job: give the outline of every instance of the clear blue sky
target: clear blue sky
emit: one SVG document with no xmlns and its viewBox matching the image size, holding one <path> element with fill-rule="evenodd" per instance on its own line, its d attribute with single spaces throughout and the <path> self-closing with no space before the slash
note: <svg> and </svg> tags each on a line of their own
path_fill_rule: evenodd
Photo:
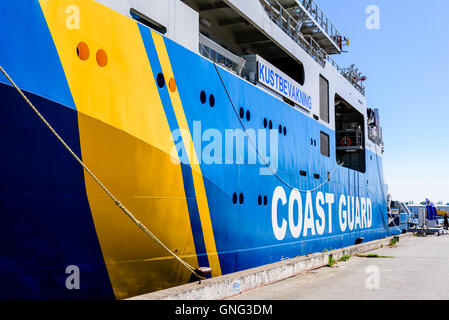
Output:
<svg viewBox="0 0 449 320">
<path fill-rule="evenodd" d="M 410 200 L 421 201 L 427 197 L 435 202 L 440 201 L 449 202 L 449 4 L 448 0 L 428 0 L 424 1 L 410 0 L 316 0 L 319 5 L 342 34 L 349 36 L 352 45 L 348 48 L 349 52 L 335 58 L 343 67 L 355 63 L 368 78 L 366 82 L 368 106 L 379 108 L 384 134 L 385 148 L 384 161 L 386 182 L 390 188 L 390 192 L 395 199 L 406 201 Z M 377 5 L 380 10 L 380 30 L 369 30 L 364 26 L 368 15 L 364 12 L 369 5 Z"/>
</svg>

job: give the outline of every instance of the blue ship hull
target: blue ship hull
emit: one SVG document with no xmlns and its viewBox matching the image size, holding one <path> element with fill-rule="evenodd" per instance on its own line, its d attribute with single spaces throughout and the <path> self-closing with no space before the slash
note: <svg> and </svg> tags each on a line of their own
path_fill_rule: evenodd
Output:
<svg viewBox="0 0 449 320">
<path fill-rule="evenodd" d="M 192 137 L 201 122 L 201 132 L 216 130 L 225 138 L 227 129 L 265 130 L 267 139 L 271 136 L 265 125 L 271 121 L 275 129 L 281 126 L 281 132 L 278 136 L 278 167 L 275 175 L 260 175 L 261 165 L 240 164 L 234 159 L 232 164 L 199 164 L 208 206 L 213 239 L 221 274 L 227 274 L 311 253 L 354 245 L 359 238 L 369 241 L 392 235 L 385 224 L 387 214 L 384 183 L 381 179 L 382 157 L 366 149 L 366 172 L 362 173 L 338 165 L 336 157 L 336 133 L 304 113 L 290 106 L 250 83 L 220 68 L 216 69 L 213 63 L 163 37 L 188 127 Z M 110 237 L 100 233 L 109 226 L 101 224 L 96 215 L 96 198 L 90 194 L 87 178 L 82 169 L 36 116 L 4 77 L 0 75 L 0 135 L 2 143 L 0 191 L 1 240 L 0 263 L 0 299 L 106 299 L 123 298 L 186 282 L 189 275 L 168 258 L 166 264 L 143 254 L 130 255 L 127 270 L 143 263 L 150 278 L 146 277 L 139 266 L 135 274 L 129 273 L 121 277 L 136 278 L 145 285 L 126 284 L 119 281 L 113 261 L 114 250 L 105 246 Z M 81 110 L 71 79 L 46 11 L 50 5 L 45 2 L 29 1 L 12 2 L 1 0 L 0 5 L 0 35 L 3 45 L 0 55 L 0 65 L 8 72 L 34 104 L 81 158 L 89 157 L 83 142 L 86 130 L 80 122 L 85 117 L 90 119 L 100 133 L 88 139 L 110 144 L 115 138 L 100 132 L 114 132 L 117 136 L 126 135 L 127 143 L 117 142 L 117 153 L 131 145 L 142 143 L 133 134 Z M 193 240 L 193 255 L 185 253 L 198 266 L 212 266 L 213 255 L 208 246 L 211 236 L 206 229 L 201 211 L 202 205 L 195 179 L 195 166 L 188 162 L 179 165 L 189 225 L 152 226 L 164 241 L 169 243 L 178 237 L 177 232 L 189 229 Z M 138 28 L 154 83 L 158 84 L 158 75 L 165 73 L 160 51 L 154 39 L 159 36 L 140 24 Z M 160 101 L 166 116 L 161 122 L 166 122 L 172 133 L 181 127 L 172 92 L 165 86 L 154 93 Z M 288 220 L 292 188 L 309 192 L 301 192 L 302 216 Z M 68 290 L 66 268 L 71 265 L 79 266 L 81 277 L 80 289 Z M 328 134 L 331 142 L 330 158 L 320 154 L 320 132 Z M 341 212 L 346 209 L 353 214 L 353 228 L 341 229 Z M 129 197 L 109 178 L 114 172 L 99 175 L 118 191 L 118 196 Z M 188 141 L 173 135 L 173 143 L 184 148 L 178 149 L 180 159 Z M 210 143 L 194 141 L 197 157 L 201 159 L 201 150 Z M 160 210 L 169 216 L 171 212 L 159 203 L 151 208 L 150 213 Z M 164 269 L 175 271 L 176 275 L 163 282 Z M 135 247 L 135 243 L 127 243 L 125 233 L 120 250 Z M 138 158 L 143 168 L 155 160 Z M 97 159 L 100 164 L 109 161 L 107 154 Z M 253 148 L 247 141 L 244 148 L 246 155 Z M 325 202 L 325 195 L 333 195 L 331 205 Z M 298 235 L 299 218 L 304 224 L 308 217 L 309 225 L 303 224 Z M 174 179 L 175 174 L 167 171 L 167 180 Z M 92 4 L 92 10 L 109 10 Z M 298 200 L 290 205 L 297 212 Z M 234 194 L 244 199 L 235 203 Z M 110 51 L 109 59 L 113 60 L 117 55 Z M 127 24 L 138 24 L 124 17 Z M 206 94 L 206 102 L 202 103 L 202 92 Z M 21 20 L 17 19 L 15 12 L 21 12 Z M 209 98 L 212 94 L 214 101 L 211 106 Z M 245 113 L 240 119 L 240 107 Z M 362 201 L 366 216 L 362 216 Z M 140 157 L 137 153 L 126 157 Z M 340 207 L 342 195 L 345 203 Z M 93 166 L 102 167 L 88 160 Z M 138 171 L 142 168 L 126 168 Z M 357 225 L 357 209 L 360 221 Z M 368 213 L 368 198 L 371 205 Z M 122 214 L 114 211 L 113 216 Z M 164 184 L 158 180 L 154 184 Z"/>
</svg>

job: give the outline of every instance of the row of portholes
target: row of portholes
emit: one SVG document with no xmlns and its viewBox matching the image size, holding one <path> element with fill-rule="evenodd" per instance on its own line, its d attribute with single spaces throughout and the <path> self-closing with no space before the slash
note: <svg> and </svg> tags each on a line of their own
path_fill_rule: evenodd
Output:
<svg viewBox="0 0 449 320">
<path fill-rule="evenodd" d="M 202 105 L 206 104 L 207 100 L 207 96 L 205 92 L 206 91 L 201 91 L 200 96 L 200 100 Z M 212 94 L 210 95 L 209 96 L 209 104 L 212 109 L 215 105 L 215 98 L 213 94 Z"/>
<path fill-rule="evenodd" d="M 166 81 L 164 76 L 161 72 L 157 75 L 157 79 L 156 79 L 158 87 L 162 89 L 163 88 L 165 87 Z M 169 88 L 171 92 L 177 91 L 176 90 L 177 86 L 174 78 L 170 78 L 168 85 Z"/>
<path fill-rule="evenodd" d="M 80 42 L 76 48 L 77 56 L 83 61 L 89 60 L 90 52 L 88 45 L 84 42 Z M 103 49 L 99 49 L 96 54 L 96 59 L 97 63 L 100 67 L 104 67 L 106 66 L 108 62 L 108 58 L 106 53 Z"/>
<path fill-rule="evenodd" d="M 234 205 L 238 203 L 243 204 L 244 204 L 244 197 L 243 193 L 240 193 L 239 195 L 236 193 L 234 193 L 232 199 Z M 267 206 L 268 204 L 268 198 L 266 195 L 262 197 L 262 195 L 259 195 L 258 198 L 258 202 L 259 206 L 263 206 L 261 205 Z"/>
<path fill-rule="evenodd" d="M 260 194 L 258 197 L 258 202 L 259 206 L 262 206 L 262 204 L 265 206 L 269 205 L 268 204 L 268 197 L 265 195 L 262 199 L 262 197 Z"/>
<path fill-rule="evenodd" d="M 241 204 L 245 203 L 244 202 L 244 197 L 243 193 L 240 193 L 240 195 L 237 195 L 237 193 L 234 193 L 233 196 L 232 201 L 233 199 L 233 204 L 237 204 L 238 201 Z"/>
<path fill-rule="evenodd" d="M 315 146 L 317 146 L 317 141 L 315 139 L 311 138 L 311 146 L 317 147 Z"/>
<path fill-rule="evenodd" d="M 264 118 L 264 128 L 267 129 L 267 128 L 271 130 L 273 129 L 273 122 L 271 120 L 267 120 L 267 118 Z M 280 124 L 278 128 L 279 132 L 279 134 L 286 136 L 287 134 L 287 128 L 284 126 L 283 126 Z"/>
<path fill-rule="evenodd" d="M 242 106 L 239 111 L 239 115 L 241 119 L 244 119 L 246 115 L 246 120 L 249 122 L 251 119 L 251 114 L 249 110 L 248 109 L 245 114 L 245 111 Z"/>
<path fill-rule="evenodd" d="M 301 170 L 300 173 L 301 176 L 306 177 L 308 175 L 306 171 Z M 315 174 L 313 175 L 315 179 L 320 179 L 320 175 L 319 174 Z"/>
</svg>

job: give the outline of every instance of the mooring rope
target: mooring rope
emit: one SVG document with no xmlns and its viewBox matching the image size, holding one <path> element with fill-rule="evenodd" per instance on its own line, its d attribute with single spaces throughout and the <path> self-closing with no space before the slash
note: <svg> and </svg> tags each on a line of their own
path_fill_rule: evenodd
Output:
<svg viewBox="0 0 449 320">
<path fill-rule="evenodd" d="M 94 174 L 74 152 L 37 109 L 31 102 L 2 67 L 0 65 L 0 70 L 5 76 L 11 84 L 46 126 L 73 157 L 115 203 L 135 224 L 161 247 L 178 261 L 198 278 L 204 280 L 204 277 L 197 274 L 196 269 L 189 264 L 184 260 L 173 252 L 160 240 L 142 223 L 111 193 L 108 189 Z"/>
</svg>

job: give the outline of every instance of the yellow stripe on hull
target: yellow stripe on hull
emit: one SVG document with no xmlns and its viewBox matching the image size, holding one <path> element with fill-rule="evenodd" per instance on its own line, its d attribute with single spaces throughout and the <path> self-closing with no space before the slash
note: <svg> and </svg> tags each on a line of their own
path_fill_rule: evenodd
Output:
<svg viewBox="0 0 449 320">
<path fill-rule="evenodd" d="M 171 249 L 187 259 L 191 265 L 198 266 L 186 197 L 184 189 L 181 166 L 173 163 L 170 155 L 174 145 L 164 110 L 137 23 L 93 1 L 39 0 L 59 54 L 78 113 L 82 158 L 87 165 L 134 214 L 141 221 Z M 189 280 L 190 273 L 174 259 L 165 259 L 166 254 L 119 210 L 94 182 L 90 177 L 86 176 L 85 181 L 88 199 L 98 237 L 113 289 L 117 298 L 124 298 Z M 68 7 L 74 4 L 79 8 L 79 29 L 67 27 Z M 80 42 L 85 42 L 90 50 L 86 61 L 78 57 L 76 48 Z M 100 48 L 107 54 L 107 64 L 102 68 L 95 57 Z"/>
<path fill-rule="evenodd" d="M 209 210 L 208 201 L 204 184 L 203 178 L 196 151 L 194 149 L 193 152 L 187 152 L 189 157 L 189 161 L 191 165 L 194 185 L 203 233 L 206 249 L 208 255 L 209 265 L 213 268 L 212 276 L 221 276 L 221 268 L 215 242 L 213 229 Z M 179 128 L 182 134 L 183 141 L 189 146 L 194 147 L 193 139 L 191 135 L 178 90 L 169 90 L 170 97 L 177 120 Z M 162 36 L 152 31 L 154 42 L 165 78 L 177 80 L 174 76 L 167 50 Z"/>
</svg>

